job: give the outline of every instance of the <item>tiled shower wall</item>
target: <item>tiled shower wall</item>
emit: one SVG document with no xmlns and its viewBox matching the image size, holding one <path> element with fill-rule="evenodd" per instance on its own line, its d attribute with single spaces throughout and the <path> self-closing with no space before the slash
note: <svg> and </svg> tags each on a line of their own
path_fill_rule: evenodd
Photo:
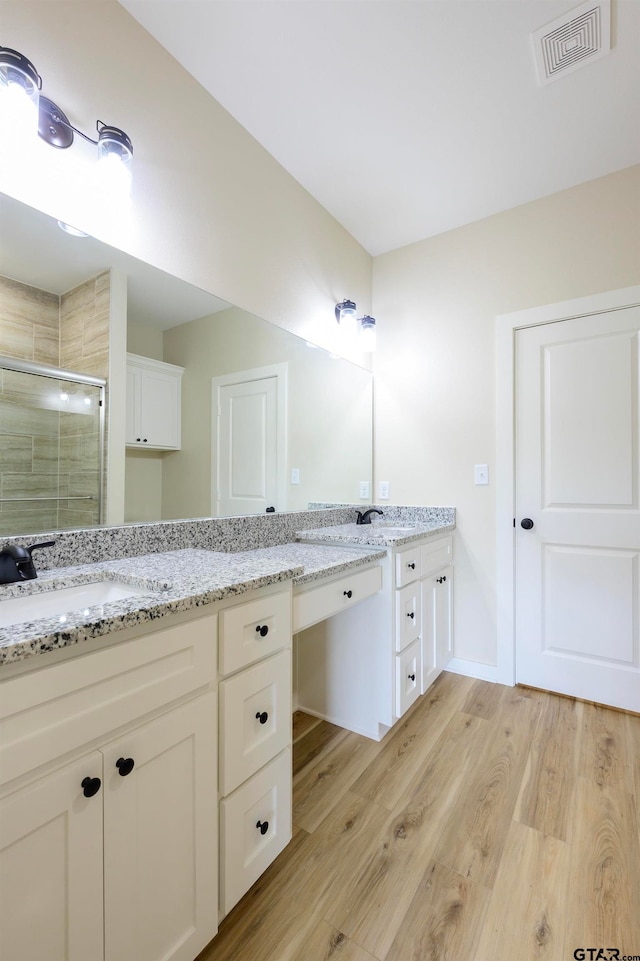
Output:
<svg viewBox="0 0 640 961">
<path fill-rule="evenodd" d="M 95 489 L 98 482 L 98 423 L 89 406 L 70 410 L 60 403 L 55 381 L 11 371 L 0 371 L 0 535 L 73 526 L 90 526 L 99 522 L 97 502 L 56 500 L 6 500 L 30 495 L 39 498 L 81 495 Z M 109 273 L 105 272 L 60 297 L 0 276 L 0 354 L 103 377 L 108 374 L 109 304 Z"/>
</svg>

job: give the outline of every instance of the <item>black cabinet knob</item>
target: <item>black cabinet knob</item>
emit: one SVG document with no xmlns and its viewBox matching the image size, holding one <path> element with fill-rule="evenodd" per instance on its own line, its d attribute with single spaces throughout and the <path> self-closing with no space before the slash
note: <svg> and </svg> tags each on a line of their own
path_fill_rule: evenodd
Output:
<svg viewBox="0 0 640 961">
<path fill-rule="evenodd" d="M 415 617 L 415 612 L 408 612 L 407 615 L 409 618 L 414 619 Z"/>
<path fill-rule="evenodd" d="M 147 442 L 147 438 L 144 438 L 143 441 L 145 443 Z"/>
<path fill-rule="evenodd" d="M 263 725 L 267 722 L 268 718 L 268 713 L 265 711 L 261 712 L 257 712 L 255 716 L 259 721 L 261 725 Z"/>
<path fill-rule="evenodd" d="M 347 591 L 343 591 L 343 595 L 345 596 L 349 599 L 351 599 L 353 594 L 352 590 L 345 590 Z"/>
<path fill-rule="evenodd" d="M 93 778 L 88 776 L 82 780 L 81 785 L 85 797 L 90 798 L 97 794 L 101 786 L 101 780 L 97 777 Z"/>
<path fill-rule="evenodd" d="M 521 519 L 521 527 L 526 530 L 530 530 L 534 527 L 534 523 L 532 519 L 528 518 Z"/>
<path fill-rule="evenodd" d="M 134 767 L 135 763 L 133 758 L 126 758 L 120 757 L 115 763 L 115 765 L 118 770 L 120 776 L 124 777 L 130 774 Z"/>
<path fill-rule="evenodd" d="M 413 570 L 415 570 L 416 564 L 415 566 L 415 562 L 410 562 L 412 563 L 407 563 L 407 567 Z"/>
<path fill-rule="evenodd" d="M 269 826 L 269 822 L 267 821 L 261 822 L 259 819 L 256 824 L 256 828 L 260 831 L 261 835 L 265 835 L 267 833 Z"/>
<path fill-rule="evenodd" d="M 415 677 L 416 677 L 415 673 L 413 674 L 409 674 L 408 677 L 412 682 L 415 681 Z"/>
<path fill-rule="evenodd" d="M 137 437 L 136 440 L 136 442 L 141 442 L 141 438 L 139 437 Z"/>
<path fill-rule="evenodd" d="M 261 637 L 265 637 L 268 633 L 269 629 L 267 625 L 259 625 L 257 626 L 256 627 L 256 632 L 259 633 Z"/>
</svg>

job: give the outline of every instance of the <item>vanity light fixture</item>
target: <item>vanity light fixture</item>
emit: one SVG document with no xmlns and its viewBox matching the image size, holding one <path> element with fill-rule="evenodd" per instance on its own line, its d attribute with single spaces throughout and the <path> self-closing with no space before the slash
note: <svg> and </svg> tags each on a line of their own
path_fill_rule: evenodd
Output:
<svg viewBox="0 0 640 961">
<path fill-rule="evenodd" d="M 376 348 L 376 320 L 368 314 L 358 319 L 358 326 L 359 330 L 361 347 L 363 352 L 370 353 L 374 352 Z"/>
<path fill-rule="evenodd" d="M 98 147 L 99 169 L 109 181 L 116 182 L 128 192 L 130 185 L 133 148 L 131 140 L 123 130 L 98 120 L 96 124 L 97 140 L 91 137 L 72 125 L 63 111 L 51 100 L 41 95 L 42 80 L 35 67 L 24 55 L 10 48 L 0 47 L 0 97 L 2 101 L 2 122 L 19 126 L 23 131 L 28 126 L 32 133 L 36 127 L 39 137 L 52 146 L 62 149 L 70 147 L 74 140 L 74 133 Z"/>
<path fill-rule="evenodd" d="M 335 315 L 336 319 L 339 324 L 352 324 L 356 321 L 357 313 L 355 302 L 348 299 L 346 299 L 335 305 Z"/>
</svg>

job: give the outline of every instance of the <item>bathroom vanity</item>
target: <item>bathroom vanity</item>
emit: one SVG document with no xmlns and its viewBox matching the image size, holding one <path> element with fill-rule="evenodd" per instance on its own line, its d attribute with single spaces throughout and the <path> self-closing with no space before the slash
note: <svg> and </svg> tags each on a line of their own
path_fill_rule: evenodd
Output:
<svg viewBox="0 0 640 961">
<path fill-rule="evenodd" d="M 0 957 L 9 961 L 191 961 L 215 935 L 219 923 L 290 840 L 292 788 L 291 739 L 292 696 L 314 709 L 313 669 L 333 686 L 328 704 L 316 704 L 317 712 L 378 739 L 391 727 L 447 661 L 449 641 L 425 633 L 421 613 L 435 605 L 427 620 L 446 624 L 450 600 L 451 536 L 434 536 L 453 527 L 437 522 L 430 531 L 362 533 L 359 544 L 343 524 L 342 541 L 327 527 L 325 543 L 291 543 L 231 553 L 193 548 L 159 552 L 43 571 L 35 582 L 0 586 Z M 442 601 L 431 599 L 436 574 L 448 585 Z M 89 586 L 95 590 L 82 610 L 74 592 Z M 93 602 L 111 587 L 121 592 L 119 599 Z M 25 622 L 22 601 L 29 596 L 35 615 Z M 47 610 L 42 598 L 59 597 L 60 611 Z M 292 670 L 294 632 L 297 638 L 297 663 Z M 404 672 L 415 674 L 408 692 Z"/>
<path fill-rule="evenodd" d="M 444 669 L 452 657 L 453 524 L 438 522 L 394 525 L 380 522 L 367 525 L 348 524 L 298 532 L 306 542 L 385 547 L 380 571 L 385 588 L 364 605 L 311 620 L 295 620 L 295 604 L 302 604 L 304 593 L 294 601 L 294 631 L 301 631 L 296 636 L 298 696 L 298 708 L 379 741 Z"/>
</svg>

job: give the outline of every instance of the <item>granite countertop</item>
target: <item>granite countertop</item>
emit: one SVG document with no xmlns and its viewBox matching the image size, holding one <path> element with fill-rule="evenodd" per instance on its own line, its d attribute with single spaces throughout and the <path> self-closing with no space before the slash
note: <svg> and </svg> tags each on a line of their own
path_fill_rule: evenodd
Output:
<svg viewBox="0 0 640 961">
<path fill-rule="evenodd" d="M 384 556 L 384 551 L 292 543 L 278 546 L 234 553 L 188 549 L 151 554 L 41 572 L 37 579 L 25 583 L 0 586 L 0 616 L 2 600 L 110 580 L 131 585 L 144 591 L 128 598 L 51 617 L 0 627 L 0 666 L 24 660 L 34 655 L 72 646 L 87 640 L 157 619 L 169 614 L 200 607 L 222 599 L 290 579 L 297 585 L 306 584 L 371 562 Z"/>
<path fill-rule="evenodd" d="M 306 542 L 325 543 L 329 542 L 361 546 L 400 547 L 422 538 L 446 534 L 455 530 L 455 523 L 438 520 L 413 524 L 400 520 L 396 523 L 371 520 L 371 524 L 346 524 L 299 531 L 295 533 L 299 540 Z"/>
</svg>

